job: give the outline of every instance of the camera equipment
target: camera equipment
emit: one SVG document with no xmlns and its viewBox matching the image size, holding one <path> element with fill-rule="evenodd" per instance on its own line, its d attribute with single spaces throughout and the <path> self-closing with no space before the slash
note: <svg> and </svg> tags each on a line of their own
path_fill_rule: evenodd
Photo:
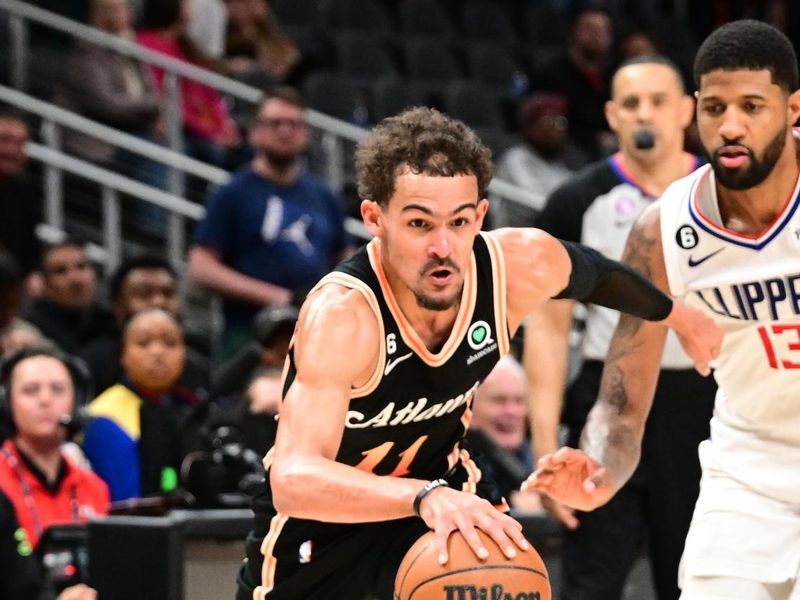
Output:
<svg viewBox="0 0 800 600">
<path fill-rule="evenodd" d="M 195 497 L 197 507 L 208 508 L 244 508 L 249 506 L 252 489 L 263 481 L 265 472 L 258 454 L 243 445 L 240 431 L 230 426 L 220 426 L 210 431 L 206 442 L 207 448 L 187 454 L 181 465 L 181 480 L 183 487 Z"/>
</svg>

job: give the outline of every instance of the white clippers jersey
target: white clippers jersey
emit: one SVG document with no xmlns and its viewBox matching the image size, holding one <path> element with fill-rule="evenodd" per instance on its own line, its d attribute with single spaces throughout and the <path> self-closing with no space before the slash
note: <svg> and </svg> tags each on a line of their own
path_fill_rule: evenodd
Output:
<svg viewBox="0 0 800 600">
<path fill-rule="evenodd" d="M 777 220 L 757 238 L 728 231 L 721 226 L 713 170 L 707 165 L 671 185 L 661 199 L 661 230 L 666 268 L 672 294 L 684 297 L 687 303 L 708 313 L 725 331 L 725 340 L 714 371 L 719 386 L 711 428 L 711 449 L 720 465 L 730 476 L 769 496 L 795 502 L 800 498 L 800 209 L 798 185 Z"/>
</svg>

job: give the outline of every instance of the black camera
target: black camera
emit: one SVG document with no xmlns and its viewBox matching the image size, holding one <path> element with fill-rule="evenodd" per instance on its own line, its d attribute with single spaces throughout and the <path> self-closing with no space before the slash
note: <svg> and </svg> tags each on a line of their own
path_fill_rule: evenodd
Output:
<svg viewBox="0 0 800 600">
<path fill-rule="evenodd" d="M 265 482 L 265 471 L 258 454 L 244 445 L 241 432 L 235 427 L 224 425 L 210 430 L 205 441 L 206 448 L 189 453 L 184 459 L 181 466 L 181 481 L 184 488 L 194 496 L 197 508 L 248 508 L 252 494 Z"/>
</svg>

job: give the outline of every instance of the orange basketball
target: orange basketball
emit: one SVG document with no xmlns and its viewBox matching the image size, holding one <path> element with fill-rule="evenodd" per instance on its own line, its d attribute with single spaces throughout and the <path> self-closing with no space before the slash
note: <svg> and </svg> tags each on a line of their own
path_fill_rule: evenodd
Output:
<svg viewBox="0 0 800 600">
<path fill-rule="evenodd" d="M 517 556 L 513 559 L 507 559 L 496 544 L 486 533 L 477 530 L 490 554 L 487 559 L 482 561 L 475 555 L 460 532 L 453 532 L 448 541 L 448 562 L 444 565 L 439 564 L 433 541 L 433 532 L 426 533 L 410 548 L 402 561 L 395 579 L 394 600 L 551 600 L 551 589 L 546 568 L 540 555 L 532 548 L 523 552 L 517 548 Z"/>
</svg>

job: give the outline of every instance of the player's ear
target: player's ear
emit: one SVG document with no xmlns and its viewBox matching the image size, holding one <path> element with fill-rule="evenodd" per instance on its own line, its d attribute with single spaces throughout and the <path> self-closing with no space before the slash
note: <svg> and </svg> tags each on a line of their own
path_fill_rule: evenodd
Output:
<svg viewBox="0 0 800 600">
<path fill-rule="evenodd" d="M 797 122 L 800 117 L 800 90 L 797 90 L 788 96 L 787 105 L 787 114 L 788 126 L 791 127 Z"/>
<path fill-rule="evenodd" d="M 488 211 L 489 205 L 489 201 L 485 198 L 479 201 L 476 208 L 476 222 L 478 229 L 482 228 L 485 217 Z"/>
<path fill-rule="evenodd" d="M 372 200 L 366 199 L 362 201 L 360 209 L 361 211 L 362 219 L 367 230 L 372 236 L 379 236 L 382 232 L 382 211 L 380 205 Z"/>
</svg>

